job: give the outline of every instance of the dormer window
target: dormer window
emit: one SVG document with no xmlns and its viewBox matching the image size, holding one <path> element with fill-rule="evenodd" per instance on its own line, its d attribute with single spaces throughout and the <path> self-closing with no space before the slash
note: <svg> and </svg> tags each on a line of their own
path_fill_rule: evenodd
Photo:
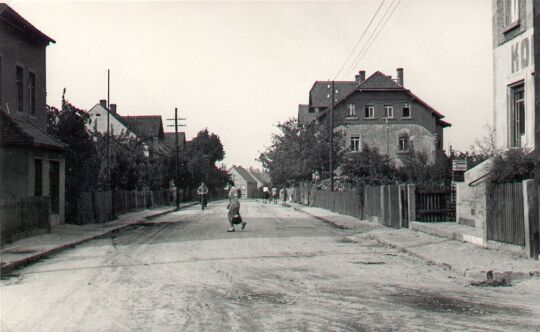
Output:
<svg viewBox="0 0 540 332">
<path fill-rule="evenodd" d="M 347 105 L 348 111 L 348 117 L 356 117 L 355 105 L 353 104 L 349 104 Z"/>
</svg>

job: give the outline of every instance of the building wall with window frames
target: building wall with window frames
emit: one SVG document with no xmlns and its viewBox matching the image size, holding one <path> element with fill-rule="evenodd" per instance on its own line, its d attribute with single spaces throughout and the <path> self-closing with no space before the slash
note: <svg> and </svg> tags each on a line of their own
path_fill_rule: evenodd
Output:
<svg viewBox="0 0 540 332">
<path fill-rule="evenodd" d="M 393 124 L 414 124 L 421 125 L 434 134 L 442 135 L 442 128 L 437 124 L 437 120 L 432 112 L 419 103 L 414 101 L 406 94 L 400 91 L 392 92 L 366 92 L 356 93 L 350 96 L 345 103 L 340 104 L 335 108 L 334 119 L 336 127 L 342 124 L 364 124 L 368 125 L 375 124 L 385 124 L 385 111 L 384 107 L 388 105 L 393 107 L 394 117 L 388 121 Z M 348 114 L 348 104 L 355 104 L 356 114 L 356 118 L 351 120 Z M 366 106 L 374 106 L 374 118 L 366 118 L 365 110 Z M 402 109 L 405 104 L 409 104 L 410 108 L 410 117 L 403 117 Z"/>
<path fill-rule="evenodd" d="M 392 124 L 388 125 L 388 142 L 386 132 L 386 124 L 362 125 L 349 124 L 345 125 L 341 125 L 334 130 L 341 131 L 345 133 L 347 149 L 353 152 L 353 148 L 351 145 L 353 137 L 359 137 L 360 151 L 364 143 L 371 148 L 377 148 L 381 154 L 387 154 L 399 165 L 401 165 L 401 160 L 411 152 L 413 147 L 415 151 L 426 153 L 430 164 L 435 163 L 437 156 L 441 151 L 437 147 L 437 135 L 432 133 L 422 126 L 415 124 L 399 124 L 401 125 Z M 409 142 L 409 149 L 405 151 L 400 150 L 400 137 L 408 136 Z"/>
<path fill-rule="evenodd" d="M 336 128 L 345 131 L 347 148 L 352 151 L 352 138 L 359 135 L 360 150 L 364 143 L 371 147 L 376 147 L 383 155 L 388 151 L 390 157 L 398 162 L 411 151 L 411 146 L 416 151 L 424 151 L 428 156 L 429 160 L 432 164 L 443 148 L 443 127 L 438 123 L 437 119 L 430 110 L 412 99 L 409 95 L 401 91 L 360 91 L 353 94 L 335 108 L 334 121 Z M 400 151 L 400 136 L 403 132 L 409 136 L 409 149 L 405 151 Z M 357 111 L 355 118 L 349 117 L 349 104 L 354 104 Z M 371 105 L 374 109 L 374 118 L 367 118 L 365 109 Z M 386 120 L 385 107 L 391 106 L 393 110 L 393 117 Z M 403 117 L 403 107 L 408 105 L 410 112 L 409 117 Z M 386 134 L 388 126 L 388 141 Z"/>
<path fill-rule="evenodd" d="M 46 47 L 31 41 L 22 34 L 16 31 L 2 21 L 0 21 L 0 51 L 0 55 L 2 59 L 2 70 L 1 99 L 0 109 L 7 111 L 9 107 L 10 113 L 16 116 L 22 116 L 25 120 L 30 121 L 42 130 L 46 131 Z M 20 66 L 23 70 L 23 89 L 24 93 L 23 112 L 17 112 L 16 70 L 16 66 Z M 35 88 L 36 93 L 35 98 L 36 111 L 33 117 L 30 110 L 29 75 L 30 72 L 34 73 L 36 81 Z"/>
<path fill-rule="evenodd" d="M 494 24 L 493 28 L 494 46 L 493 54 L 494 68 L 494 101 L 493 124 L 495 131 L 496 147 L 503 149 L 518 145 L 527 148 L 534 148 L 534 75 L 535 70 L 533 46 L 532 7 L 532 1 L 519 0 L 519 19 L 516 24 L 509 24 L 506 16 L 508 12 L 507 1 L 495 0 L 493 6 Z M 522 83 L 524 87 L 525 120 L 524 124 L 525 134 L 519 138 L 519 144 L 516 144 L 515 129 L 515 117 L 513 113 L 512 96 L 513 87 Z"/>
</svg>

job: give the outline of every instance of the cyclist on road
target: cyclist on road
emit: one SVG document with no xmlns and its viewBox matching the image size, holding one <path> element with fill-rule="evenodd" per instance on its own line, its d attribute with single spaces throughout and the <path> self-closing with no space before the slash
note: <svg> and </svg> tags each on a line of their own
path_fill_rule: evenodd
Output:
<svg viewBox="0 0 540 332">
<path fill-rule="evenodd" d="M 207 199 L 208 189 L 204 183 L 205 182 L 201 182 L 201 185 L 198 187 L 197 192 L 198 196 L 199 194 L 199 201 L 203 209 L 206 207 L 207 203 Z"/>
</svg>

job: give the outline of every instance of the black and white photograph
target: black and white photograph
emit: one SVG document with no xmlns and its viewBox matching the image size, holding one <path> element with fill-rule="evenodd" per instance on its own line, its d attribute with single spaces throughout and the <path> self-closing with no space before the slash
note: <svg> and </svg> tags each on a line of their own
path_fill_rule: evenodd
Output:
<svg viewBox="0 0 540 332">
<path fill-rule="evenodd" d="M 337 331 L 540 331 L 540 76 L 535 75 L 536 59 L 540 65 L 540 0 L 418 0 L 284 1 L 226 0 L 204 1 L 3 0 L 0 4 L 0 331 Z"/>
</svg>

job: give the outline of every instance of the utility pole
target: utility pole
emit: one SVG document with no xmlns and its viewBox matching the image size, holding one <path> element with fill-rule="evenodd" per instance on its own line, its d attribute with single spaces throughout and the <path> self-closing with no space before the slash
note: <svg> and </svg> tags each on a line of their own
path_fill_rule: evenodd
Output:
<svg viewBox="0 0 540 332">
<path fill-rule="evenodd" d="M 535 169 L 534 176 L 535 180 L 533 186 L 533 201 L 531 205 L 533 207 L 532 216 L 529 221 L 532 237 L 530 240 L 532 244 L 530 255 L 538 260 L 540 248 L 540 75 L 536 74 L 534 77 L 534 101 L 535 99 L 534 107 L 535 121 L 534 125 L 535 143 Z M 533 11 L 533 37 L 534 65 L 536 69 L 540 64 L 540 5 L 538 1 L 532 1 Z"/>
<path fill-rule="evenodd" d="M 106 148 L 106 173 L 107 177 L 106 181 L 107 185 L 107 190 L 110 190 L 110 170 L 109 166 L 110 152 L 109 142 L 110 128 L 110 71 L 108 68 L 107 73 L 107 115 Z"/>
<path fill-rule="evenodd" d="M 179 209 L 180 202 L 179 189 L 180 182 L 179 167 L 179 152 L 178 131 L 178 127 L 181 126 L 186 126 L 184 125 L 180 125 L 179 126 L 178 121 L 183 120 L 185 120 L 185 118 L 178 118 L 178 110 L 175 106 L 175 115 L 174 119 L 167 119 L 168 121 L 172 120 L 174 121 L 174 125 L 168 125 L 168 127 L 174 126 L 175 128 L 175 177 L 176 199 L 175 201 L 176 205 L 176 209 Z"/>
<path fill-rule="evenodd" d="M 329 164 L 330 174 L 330 190 L 334 192 L 334 168 L 333 161 L 334 155 L 333 157 L 334 151 L 333 147 L 334 135 L 333 129 L 334 125 L 334 113 L 335 99 L 334 95 L 335 93 L 334 80 L 332 80 L 331 85 L 331 96 L 330 119 L 330 145 L 329 158 L 330 166 Z"/>
</svg>

